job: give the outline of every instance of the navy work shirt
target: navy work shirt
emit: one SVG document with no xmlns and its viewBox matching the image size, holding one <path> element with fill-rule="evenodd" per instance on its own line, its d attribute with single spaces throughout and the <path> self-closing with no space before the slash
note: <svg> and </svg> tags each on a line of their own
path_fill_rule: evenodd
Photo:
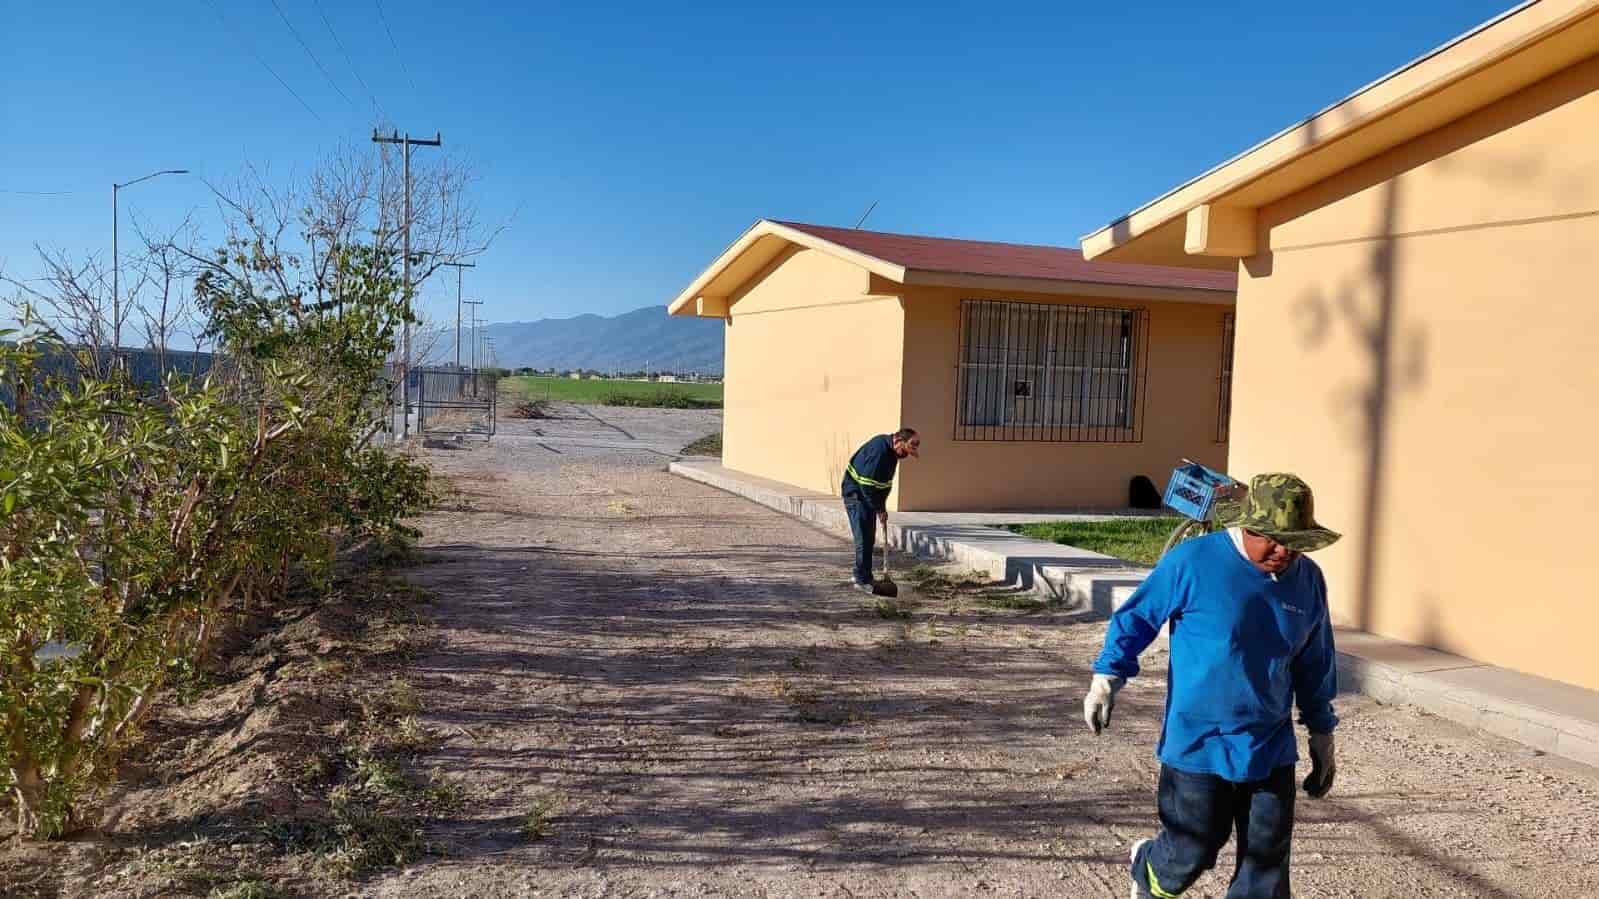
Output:
<svg viewBox="0 0 1599 899">
<path fill-rule="evenodd" d="M 848 463 L 842 480 L 842 495 L 846 500 L 854 498 L 864 503 L 876 512 L 881 513 L 886 509 L 886 504 L 897 469 L 899 458 L 894 451 L 891 436 L 879 435 L 869 440 L 857 450 Z"/>
</svg>

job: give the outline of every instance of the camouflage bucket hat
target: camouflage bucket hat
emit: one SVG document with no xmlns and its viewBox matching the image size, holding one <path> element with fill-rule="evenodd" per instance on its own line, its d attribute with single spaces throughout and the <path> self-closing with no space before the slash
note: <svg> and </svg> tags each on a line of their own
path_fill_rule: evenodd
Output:
<svg viewBox="0 0 1599 899">
<path fill-rule="evenodd" d="M 1246 495 L 1237 499 L 1217 503 L 1215 520 L 1221 527 L 1241 527 L 1269 537 L 1289 549 L 1304 552 L 1319 550 L 1337 541 L 1341 535 L 1322 526 L 1315 521 L 1313 495 L 1310 487 L 1296 475 L 1285 473 L 1269 473 L 1255 476 L 1251 481 Z"/>
</svg>

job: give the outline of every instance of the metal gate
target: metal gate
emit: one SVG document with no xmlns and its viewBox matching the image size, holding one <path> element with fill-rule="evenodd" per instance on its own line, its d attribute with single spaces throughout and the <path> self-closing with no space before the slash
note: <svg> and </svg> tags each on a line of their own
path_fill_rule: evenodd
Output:
<svg viewBox="0 0 1599 899">
<path fill-rule="evenodd" d="M 450 368 L 414 368 L 411 373 L 412 402 L 416 411 L 416 429 L 418 434 L 480 434 L 491 437 L 495 432 L 497 409 L 497 375 L 485 372 Z"/>
</svg>

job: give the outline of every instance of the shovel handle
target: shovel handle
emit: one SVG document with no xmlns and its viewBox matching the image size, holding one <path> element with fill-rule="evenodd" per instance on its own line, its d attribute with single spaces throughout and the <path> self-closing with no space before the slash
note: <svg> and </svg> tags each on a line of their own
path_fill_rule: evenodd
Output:
<svg viewBox="0 0 1599 899">
<path fill-rule="evenodd" d="M 888 579 L 889 571 L 889 563 L 890 545 L 887 525 L 885 524 L 883 528 L 883 570 L 884 580 Z"/>
</svg>

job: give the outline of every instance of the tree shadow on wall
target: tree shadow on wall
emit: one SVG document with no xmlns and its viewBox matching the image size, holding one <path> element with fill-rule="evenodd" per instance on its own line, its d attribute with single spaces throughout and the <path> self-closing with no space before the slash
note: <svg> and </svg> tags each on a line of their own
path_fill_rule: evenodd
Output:
<svg viewBox="0 0 1599 899">
<path fill-rule="evenodd" d="M 1347 331 L 1362 356 L 1361 374 L 1334 387 L 1334 427 L 1361 451 L 1360 497 L 1352 537 L 1357 545 L 1355 600 L 1351 624 L 1359 629 L 1370 629 L 1381 563 L 1382 535 L 1388 522 L 1387 491 L 1395 403 L 1402 394 L 1419 388 L 1425 381 L 1427 350 L 1426 332 L 1402 320 L 1398 277 L 1400 245 L 1395 233 L 1401 190 L 1397 177 L 1383 182 L 1379 228 L 1365 265 L 1335 287 L 1315 288 L 1298 298 L 1290 310 L 1292 332 L 1307 353 L 1324 348 L 1338 330 Z M 1258 276 L 1270 273 L 1270 253 L 1250 262 L 1251 273 Z"/>
</svg>

